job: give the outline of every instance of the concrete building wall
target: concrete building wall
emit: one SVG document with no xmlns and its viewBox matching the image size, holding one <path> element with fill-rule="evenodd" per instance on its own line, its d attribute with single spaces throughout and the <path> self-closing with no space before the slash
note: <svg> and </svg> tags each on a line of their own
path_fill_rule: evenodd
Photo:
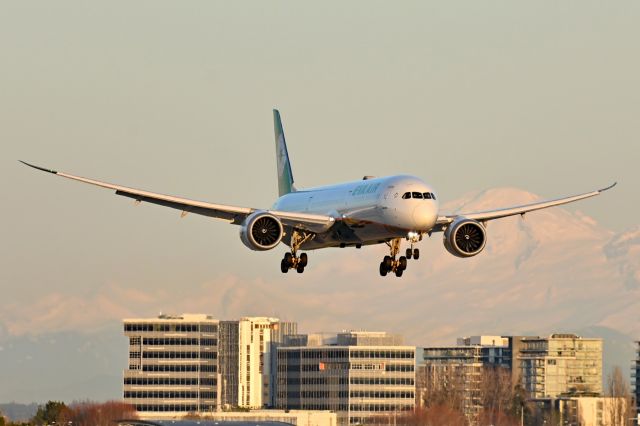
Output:
<svg viewBox="0 0 640 426">
<path fill-rule="evenodd" d="M 523 340 L 519 356 L 521 367 L 522 384 L 530 399 L 556 398 L 562 396 L 582 395 L 587 396 L 600 396 L 602 392 L 602 339 L 589 339 L 570 334 L 555 334 L 546 338 L 527 338 Z"/>
<path fill-rule="evenodd" d="M 277 386 L 276 407 L 287 409 L 302 409 L 331 410 L 337 413 L 338 425 L 361 424 L 375 417 L 389 416 L 398 411 L 411 410 L 415 407 L 415 346 L 384 346 L 359 346 L 279 347 L 277 354 Z"/>
</svg>

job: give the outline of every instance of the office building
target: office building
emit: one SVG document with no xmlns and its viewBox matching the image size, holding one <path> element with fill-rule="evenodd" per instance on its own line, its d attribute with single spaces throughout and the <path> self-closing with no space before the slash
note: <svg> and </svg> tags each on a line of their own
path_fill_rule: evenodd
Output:
<svg viewBox="0 0 640 426">
<path fill-rule="evenodd" d="M 548 337 L 530 337 L 522 339 L 522 345 L 518 356 L 520 363 L 522 384 L 530 399 L 542 399 L 557 398 L 563 396 L 602 396 L 602 355 L 603 343 L 601 338 L 583 338 L 573 334 L 554 334 Z"/>
<path fill-rule="evenodd" d="M 129 352 L 128 367 L 124 372 L 124 384 L 123 393 L 124 401 L 135 406 L 137 411 L 142 414 L 153 412 L 184 414 L 191 412 L 211 412 L 219 407 L 218 354 L 218 321 L 206 315 L 185 314 L 180 316 L 161 315 L 156 318 L 124 319 L 124 333 L 129 339 Z"/>
<path fill-rule="evenodd" d="M 331 339 L 321 335 L 293 336 L 287 340 L 289 344 L 293 343 L 300 346 L 283 346 L 277 349 L 277 368 L 276 407 L 286 409 L 331 410 L 337 413 L 338 425 L 364 424 L 385 417 L 391 419 L 396 412 L 414 409 L 415 403 L 415 346 L 402 346 L 400 337 L 384 333 L 362 332 L 344 332 Z M 316 345 L 326 341 L 335 342 L 328 345 Z"/>
</svg>

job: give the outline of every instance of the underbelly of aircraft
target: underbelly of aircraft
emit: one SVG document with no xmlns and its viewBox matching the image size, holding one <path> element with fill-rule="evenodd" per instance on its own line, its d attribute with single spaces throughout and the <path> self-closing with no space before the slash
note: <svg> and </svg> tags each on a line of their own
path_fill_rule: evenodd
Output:
<svg viewBox="0 0 640 426">
<path fill-rule="evenodd" d="M 368 223 L 352 224 L 348 225 L 342 221 L 337 223 L 327 232 L 317 234 L 306 242 L 300 246 L 302 250 L 311 250 L 329 247 L 367 245 L 383 243 L 393 238 L 406 237 L 408 230 L 377 223 Z M 284 244 L 290 245 L 291 229 L 287 229 L 286 235 L 283 239 Z"/>
</svg>

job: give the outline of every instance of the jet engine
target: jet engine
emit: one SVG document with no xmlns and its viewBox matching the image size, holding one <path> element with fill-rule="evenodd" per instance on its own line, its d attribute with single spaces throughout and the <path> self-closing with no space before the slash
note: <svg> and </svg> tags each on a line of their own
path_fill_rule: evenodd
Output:
<svg viewBox="0 0 640 426">
<path fill-rule="evenodd" d="M 242 224 L 240 230 L 240 240 L 249 248 L 256 251 L 263 251 L 272 249 L 277 246 L 282 239 L 284 234 L 283 226 L 280 220 L 276 217 L 264 211 L 257 211 L 248 216 Z"/>
<path fill-rule="evenodd" d="M 445 231 L 443 239 L 445 248 L 452 254 L 457 257 L 465 258 L 474 256 L 480 253 L 484 248 L 486 244 L 486 234 L 484 226 L 480 222 L 462 217 L 451 223 Z"/>
</svg>

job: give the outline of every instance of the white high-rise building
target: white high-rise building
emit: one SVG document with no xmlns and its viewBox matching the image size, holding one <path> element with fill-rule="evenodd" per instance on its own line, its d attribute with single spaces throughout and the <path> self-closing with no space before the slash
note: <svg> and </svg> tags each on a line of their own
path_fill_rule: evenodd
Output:
<svg viewBox="0 0 640 426">
<path fill-rule="evenodd" d="M 271 373 L 273 366 L 272 354 L 275 354 L 275 347 L 282 342 L 285 335 L 297 333 L 296 323 L 282 322 L 278 318 L 262 317 L 245 317 L 240 319 L 238 329 L 238 356 L 239 360 L 238 371 L 238 406 L 248 408 L 261 408 L 273 405 L 274 387 L 271 378 Z"/>
</svg>

